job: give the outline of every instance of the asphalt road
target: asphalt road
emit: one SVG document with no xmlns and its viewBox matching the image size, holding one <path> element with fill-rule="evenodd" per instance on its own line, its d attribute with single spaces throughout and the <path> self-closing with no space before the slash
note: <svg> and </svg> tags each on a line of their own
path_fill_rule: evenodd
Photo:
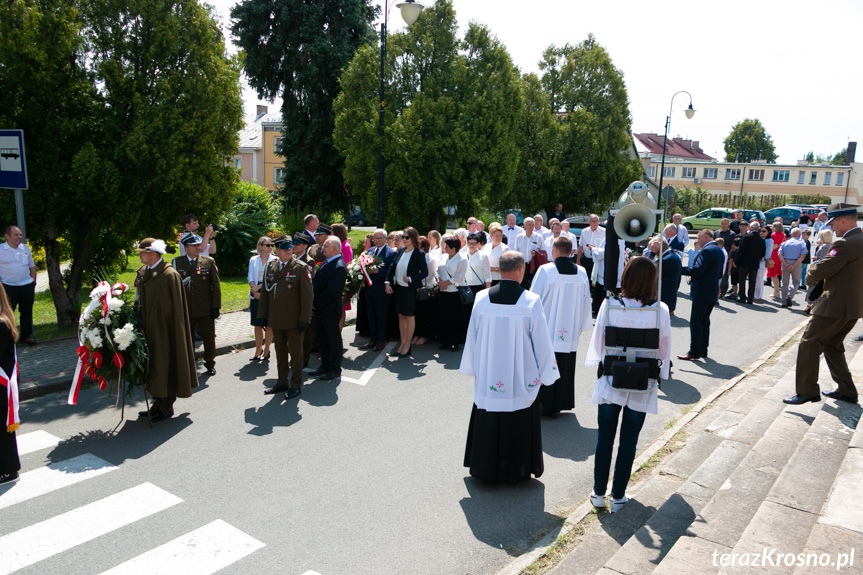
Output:
<svg viewBox="0 0 863 575">
<path fill-rule="evenodd" d="M 7 559 L 15 541 L 26 542 L 17 563 L 0 561 L 0 573 L 76 575 L 102 573 L 128 561 L 161 565 L 173 547 L 161 547 L 190 533 L 196 535 L 179 547 L 206 555 L 193 563 L 212 566 L 208 573 L 228 565 L 224 572 L 253 575 L 276 573 L 299 575 L 312 571 L 322 575 L 493 573 L 561 522 L 557 519 L 585 499 L 591 490 L 596 410 L 589 402 L 595 380 L 593 367 L 577 369 L 577 409 L 555 420 L 543 419 L 544 475 L 517 486 L 490 486 L 470 478 L 462 463 L 473 392 L 471 379 L 457 373 L 461 353 L 439 352 L 436 345 L 415 349 L 415 358 L 399 360 L 360 351 L 352 328 L 345 328 L 346 368 L 342 381 L 308 382 L 297 402 L 262 395 L 263 389 L 275 382 L 276 365 L 249 363 L 250 350 L 217 358 L 218 375 L 203 382 L 192 398 L 177 401 L 175 418 L 149 427 L 135 416 L 143 401 L 126 409 L 127 420 L 112 435 L 121 415 L 98 389 L 84 390 L 77 407 L 67 406 L 61 393 L 23 403 L 21 435 L 46 431 L 64 442 L 22 455 L 24 479 L 11 489 L 0 490 L 0 558 Z M 724 302 L 713 314 L 710 360 L 690 363 L 675 360 L 672 379 L 662 384 L 659 415 L 648 417 L 639 443 L 642 449 L 664 430 L 665 424 L 757 358 L 773 342 L 805 319 L 798 306 L 789 312 L 772 302 L 748 308 Z M 687 352 L 689 301 L 682 297 L 673 323 L 673 354 Z M 580 357 L 589 342 L 590 333 L 581 335 Z M 372 374 L 365 370 L 377 359 L 382 366 Z M 134 562 L 121 572 L 142 573 Z M 101 459 L 69 460 L 88 453 Z M 91 505 L 110 496 L 105 509 Z M 209 550 L 199 541 L 208 540 L 218 551 Z M 80 477 L 76 484 L 51 488 Z M 66 531 L 57 527 L 65 513 Z"/>
</svg>

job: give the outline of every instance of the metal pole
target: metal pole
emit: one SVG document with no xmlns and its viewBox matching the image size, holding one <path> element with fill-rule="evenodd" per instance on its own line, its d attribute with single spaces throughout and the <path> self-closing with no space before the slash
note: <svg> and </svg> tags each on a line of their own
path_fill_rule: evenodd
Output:
<svg viewBox="0 0 863 575">
<path fill-rule="evenodd" d="M 378 171 L 377 176 L 377 228 L 383 228 L 384 222 L 384 169 L 383 152 L 384 114 L 384 68 L 386 56 L 386 13 L 385 19 L 381 26 L 381 44 L 380 67 L 379 102 L 379 113 L 378 134 L 379 140 L 377 166 Z"/>
<path fill-rule="evenodd" d="M 22 243 L 27 243 L 27 238 L 24 214 L 23 190 L 19 189 L 14 189 L 17 220 L 17 226 L 22 232 Z"/>
<path fill-rule="evenodd" d="M 852 174 L 853 168 L 847 172 L 846 188 L 843 203 L 847 203 L 848 194 L 851 176 Z M 19 193 L 20 190 L 15 191 Z M 858 199 L 859 197 L 859 192 L 858 194 Z"/>
</svg>

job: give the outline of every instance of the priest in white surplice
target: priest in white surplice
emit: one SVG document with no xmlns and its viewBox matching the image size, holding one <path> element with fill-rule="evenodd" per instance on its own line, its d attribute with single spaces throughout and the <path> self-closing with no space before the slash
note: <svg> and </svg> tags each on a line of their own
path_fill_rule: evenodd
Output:
<svg viewBox="0 0 863 575">
<path fill-rule="evenodd" d="M 555 419 L 561 411 L 575 409 L 575 379 L 576 355 L 580 333 L 592 328 L 590 282 L 585 269 L 575 264 L 569 257 L 572 250 L 572 244 L 569 238 L 562 235 L 554 239 L 551 249 L 553 261 L 540 267 L 533 280 L 531 290 L 541 298 L 548 323 L 548 330 L 551 338 L 560 375 L 560 379 L 555 384 L 541 388 L 538 398 L 543 414 Z"/>
<path fill-rule="evenodd" d="M 523 278 L 525 261 L 518 251 L 508 251 L 501 255 L 499 263 L 501 282 L 497 285 L 477 293 L 469 326 L 459 372 L 474 378 L 474 403 L 469 426 L 464 465 L 470 468 L 471 476 L 490 482 L 504 481 L 509 483 L 541 476 L 543 467 L 540 416 L 536 399 L 540 386 L 553 384 L 559 376 L 545 315 L 539 297 L 519 285 Z"/>
</svg>

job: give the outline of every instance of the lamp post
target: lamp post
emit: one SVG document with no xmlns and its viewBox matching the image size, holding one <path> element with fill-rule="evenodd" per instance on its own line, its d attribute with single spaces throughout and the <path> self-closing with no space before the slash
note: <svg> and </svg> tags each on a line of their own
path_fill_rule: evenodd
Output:
<svg viewBox="0 0 863 575">
<path fill-rule="evenodd" d="M 378 135 L 379 139 L 377 165 L 377 227 L 382 229 L 384 222 L 384 205 L 383 196 L 384 180 L 383 143 L 384 119 L 384 71 L 386 56 L 387 32 L 388 14 L 393 5 L 399 7 L 402 17 L 408 26 L 416 21 L 423 6 L 414 0 L 408 0 L 395 4 L 396 0 L 385 0 L 384 19 L 381 25 L 381 44 L 380 67 Z"/>
<path fill-rule="evenodd" d="M 677 91 L 672 97 L 669 113 L 666 120 L 665 129 L 665 134 L 663 142 L 663 149 L 661 163 L 660 184 L 659 182 L 660 194 L 663 186 L 664 172 L 664 165 L 666 153 L 667 142 L 674 99 L 678 94 L 683 93 L 689 96 L 690 102 L 689 107 L 685 110 L 686 118 L 691 119 L 694 115 L 695 111 L 692 104 L 692 97 L 687 91 Z"/>
</svg>

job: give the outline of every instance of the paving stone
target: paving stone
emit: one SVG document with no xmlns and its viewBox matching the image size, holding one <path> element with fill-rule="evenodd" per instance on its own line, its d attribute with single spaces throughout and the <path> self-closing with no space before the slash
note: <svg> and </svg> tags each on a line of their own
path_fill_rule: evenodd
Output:
<svg viewBox="0 0 863 575">
<path fill-rule="evenodd" d="M 736 397 L 734 400 L 726 409 L 733 412 L 745 414 L 749 413 L 755 406 L 758 402 L 762 400 L 767 390 L 760 389 L 760 388 L 753 387 Z"/>
<path fill-rule="evenodd" d="M 805 434 L 799 445 L 768 494 L 767 501 L 816 514 L 820 513 L 841 464 L 847 451 L 847 442 L 830 437 L 809 432 Z"/>
<path fill-rule="evenodd" d="M 678 477 L 684 480 L 691 476 L 695 471 L 707 458 L 724 439 L 712 433 L 700 433 L 688 441 L 685 447 L 661 466 L 661 473 Z"/>
<path fill-rule="evenodd" d="M 855 432 L 849 444 L 849 448 L 863 448 L 863 426 L 859 425 Z"/>
<path fill-rule="evenodd" d="M 808 539 L 818 515 L 766 501 L 761 506 L 731 553 L 757 555 L 774 550 L 774 561 L 777 553 L 795 553 L 802 549 Z M 720 575 L 746 575 L 756 573 L 792 573 L 794 567 L 763 565 L 754 568 L 749 562 L 744 566 L 739 565 L 720 568 Z"/>
<path fill-rule="evenodd" d="M 839 527 L 856 532 L 863 536 L 863 503 L 861 503 L 861 488 L 863 488 L 863 452 L 859 449 L 848 449 L 843 462 L 836 477 L 835 485 L 819 519 L 819 523 Z M 860 549 L 861 555 L 860 559 L 863 563 L 863 545 Z"/>
<path fill-rule="evenodd" d="M 731 428 L 739 424 L 743 420 L 745 416 L 744 414 L 730 411 L 724 411 L 705 428 L 705 431 L 712 433 L 716 433 L 726 429 Z"/>
<path fill-rule="evenodd" d="M 774 401 L 776 400 L 761 399 L 753 408 L 739 425 L 724 435 L 728 438 L 753 445 L 761 439 L 767 429 L 784 410 L 784 404 Z"/>
<path fill-rule="evenodd" d="M 700 498 L 707 502 L 721 486 L 743 459 L 751 448 L 751 445 L 725 439 L 698 468 L 678 491 L 679 494 Z"/>
<path fill-rule="evenodd" d="M 692 574 L 709 575 L 718 573 L 720 568 L 716 554 L 720 555 L 731 551 L 731 547 L 726 547 L 697 537 L 689 536 L 684 536 L 679 538 L 668 554 L 664 557 L 657 568 L 653 570 L 652 575 L 669 575 Z"/>
<path fill-rule="evenodd" d="M 657 511 L 644 526 L 637 531 L 604 566 L 618 572 L 636 575 L 649 574 L 660 562 L 686 530 L 707 502 L 698 498 L 682 495 L 678 492 L 671 496 Z"/>
<path fill-rule="evenodd" d="M 863 534 L 816 523 L 812 530 L 809 539 L 803 552 L 810 565 L 801 565 L 794 571 L 794 575 L 817 575 L 856 572 L 860 573 L 860 566 L 863 559 Z M 815 566 L 815 557 L 809 556 L 816 553 L 819 565 Z M 825 553 L 827 557 L 822 557 Z"/>
<path fill-rule="evenodd" d="M 858 424 L 863 408 L 859 405 L 836 400 L 827 400 L 811 426 L 811 432 L 836 438 L 845 441 L 850 441 Z"/>
</svg>

